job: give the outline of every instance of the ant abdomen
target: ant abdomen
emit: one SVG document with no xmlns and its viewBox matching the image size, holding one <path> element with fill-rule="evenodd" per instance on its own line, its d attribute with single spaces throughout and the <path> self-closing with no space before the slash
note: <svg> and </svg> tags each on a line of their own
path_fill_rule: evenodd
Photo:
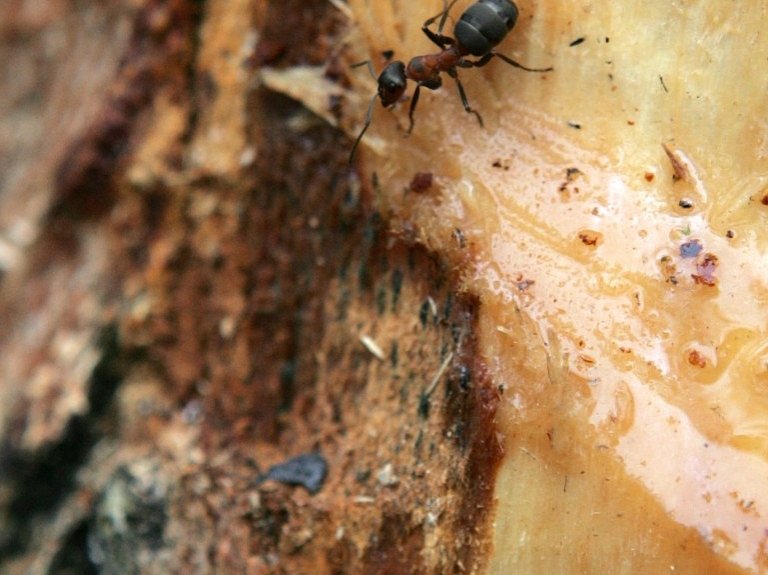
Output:
<svg viewBox="0 0 768 575">
<path fill-rule="evenodd" d="M 502 41 L 515 25 L 518 15 L 518 11 L 515 4 L 507 0 L 480 0 L 466 9 L 455 26 L 454 33 L 457 41 L 473 56 L 483 56 Z"/>
</svg>

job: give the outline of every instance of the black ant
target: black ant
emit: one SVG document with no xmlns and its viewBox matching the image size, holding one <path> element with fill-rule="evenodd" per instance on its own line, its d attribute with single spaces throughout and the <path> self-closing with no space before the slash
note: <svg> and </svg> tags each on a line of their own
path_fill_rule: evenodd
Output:
<svg viewBox="0 0 768 575">
<path fill-rule="evenodd" d="M 511 0 L 480 0 L 468 7 L 462 14 L 454 29 L 455 38 L 443 35 L 442 31 L 450 10 L 458 0 L 452 0 L 442 12 L 425 21 L 421 28 L 424 34 L 441 49 L 440 53 L 413 57 L 407 66 L 401 61 L 389 62 L 377 79 L 378 89 L 369 106 L 363 129 L 355 141 L 350 154 L 350 165 L 358 145 L 371 122 L 373 106 L 377 96 L 385 108 L 393 105 L 401 99 L 407 87 L 407 80 L 415 81 L 417 85 L 412 97 L 409 112 L 409 126 L 405 136 L 411 135 L 414 125 L 414 113 L 419 97 L 421 86 L 434 91 L 443 84 L 440 75 L 443 71 L 455 79 L 463 106 L 466 111 L 475 115 L 482 128 L 483 122 L 480 114 L 469 105 L 464 89 L 458 77 L 457 68 L 483 67 L 495 56 L 515 67 L 531 72 L 549 72 L 554 68 L 536 69 L 526 67 L 497 52 L 493 48 L 502 41 L 515 25 L 519 11 Z M 367 60 L 356 64 L 351 67 L 367 66 L 372 76 L 376 78 L 371 61 Z M 436 33 L 428 29 L 439 17 L 440 21 Z M 466 59 L 470 55 L 479 58 L 475 60 Z"/>
</svg>

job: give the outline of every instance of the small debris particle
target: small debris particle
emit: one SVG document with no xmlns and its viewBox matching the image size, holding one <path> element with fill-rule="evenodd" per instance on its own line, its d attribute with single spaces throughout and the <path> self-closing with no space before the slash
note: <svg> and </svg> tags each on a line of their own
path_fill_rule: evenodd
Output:
<svg viewBox="0 0 768 575">
<path fill-rule="evenodd" d="M 681 257 L 686 258 L 692 258 L 698 256 L 701 251 L 702 251 L 703 247 L 699 240 L 694 239 L 684 243 L 680 245 L 679 252 Z"/>
<path fill-rule="evenodd" d="M 690 209 L 693 208 L 694 204 L 691 200 L 685 199 L 681 199 L 678 204 L 680 208 L 686 209 Z"/>
<path fill-rule="evenodd" d="M 634 126 L 635 125 L 635 121 L 633 120 L 627 120 L 627 124 L 631 126 Z"/>
<path fill-rule="evenodd" d="M 385 355 L 382 349 L 371 337 L 366 335 L 362 335 L 359 339 L 369 352 L 381 361 L 385 361 Z"/>
<path fill-rule="evenodd" d="M 568 122 L 568 126 L 575 129 L 580 130 L 582 126 L 580 125 L 582 124 L 570 121 Z"/>
<path fill-rule="evenodd" d="M 439 382 L 453 357 L 453 352 L 450 352 L 445 358 L 429 385 L 424 391 L 424 395 L 428 397 L 432 394 Z"/>
<path fill-rule="evenodd" d="M 580 188 L 576 187 L 569 189 L 569 184 L 573 183 L 577 179 L 584 174 L 577 168 L 567 168 L 566 171 L 565 181 L 561 183 L 558 189 L 559 192 L 564 193 L 568 192 L 569 196 L 571 192 L 578 193 Z"/>
<path fill-rule="evenodd" d="M 522 292 L 526 290 L 531 286 L 535 284 L 535 280 L 524 279 L 522 279 L 517 282 L 517 289 Z"/>
<path fill-rule="evenodd" d="M 718 258 L 714 254 L 706 253 L 697 264 L 697 273 L 692 275 L 692 277 L 697 284 L 701 284 L 712 287 L 716 285 L 716 278 L 713 276 L 718 265 Z"/>
<path fill-rule="evenodd" d="M 726 234 L 726 238 L 731 239 L 735 237 L 735 233 L 731 230 L 727 230 Z"/>
<path fill-rule="evenodd" d="M 399 482 L 399 478 L 395 475 L 392 463 L 387 463 L 381 468 L 377 474 L 377 482 L 381 485 L 385 487 L 392 487 L 396 486 Z"/>
<path fill-rule="evenodd" d="M 591 230 L 584 230 L 579 232 L 578 236 L 582 243 L 587 246 L 597 246 L 602 240 L 602 235 L 598 232 Z"/>
<path fill-rule="evenodd" d="M 648 182 L 652 182 L 654 180 L 655 176 L 655 175 L 653 172 L 647 171 L 644 176 L 646 181 Z"/>
<path fill-rule="evenodd" d="M 585 37 L 579 37 L 571 42 L 569 45 L 571 47 L 577 46 L 585 41 Z"/>
<path fill-rule="evenodd" d="M 459 389 L 464 392 L 470 388 L 471 384 L 472 377 L 471 372 L 471 368 L 467 365 L 459 365 L 454 371 L 453 375 L 455 379 L 458 384 Z"/>
<path fill-rule="evenodd" d="M 326 477 L 328 468 L 326 460 L 319 453 L 302 454 L 272 467 L 260 478 L 259 483 L 267 479 L 290 485 L 296 485 L 304 487 L 311 494 L 317 493 L 321 488 Z"/>
<path fill-rule="evenodd" d="M 410 191 L 420 193 L 427 191 L 432 187 L 433 181 L 433 174 L 430 172 L 417 172 L 414 176 L 409 185 Z"/>
<path fill-rule="evenodd" d="M 454 232 L 453 234 L 458 243 L 460 248 L 462 248 L 462 249 L 466 247 L 466 239 L 461 229 L 459 228 L 454 228 Z"/>
<path fill-rule="evenodd" d="M 389 49 L 391 50 L 385 50 L 381 52 L 381 54 L 385 61 L 388 61 L 392 59 L 394 55 L 394 50 Z"/>
<path fill-rule="evenodd" d="M 697 350 L 691 350 L 688 355 L 688 360 L 689 364 L 699 368 L 705 368 L 707 364 L 706 358 Z"/>
<path fill-rule="evenodd" d="M 761 198 L 761 201 L 762 205 L 767 205 L 768 207 L 768 193 Z"/>
<path fill-rule="evenodd" d="M 668 93 L 669 91 L 666 86 L 662 75 L 659 75 L 659 79 L 662 87 L 664 91 Z"/>
<path fill-rule="evenodd" d="M 687 165 L 680 157 L 679 153 L 665 143 L 661 144 L 672 165 L 674 173 L 673 176 L 673 181 L 684 180 L 682 181 L 690 182 L 692 178 Z"/>
<path fill-rule="evenodd" d="M 568 182 L 572 182 L 573 181 L 578 177 L 582 175 L 582 173 L 580 169 L 573 167 L 575 168 L 567 168 L 566 171 L 566 178 Z"/>
<path fill-rule="evenodd" d="M 433 297 L 431 296 L 427 296 L 427 301 L 429 305 L 432 316 L 436 318 L 438 315 L 438 310 L 437 305 Z"/>
</svg>

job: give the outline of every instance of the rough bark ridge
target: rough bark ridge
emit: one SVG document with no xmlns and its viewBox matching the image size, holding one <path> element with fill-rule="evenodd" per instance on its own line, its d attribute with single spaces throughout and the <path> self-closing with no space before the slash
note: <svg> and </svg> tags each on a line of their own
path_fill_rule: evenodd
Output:
<svg viewBox="0 0 768 575">
<path fill-rule="evenodd" d="M 350 141 L 296 103 L 259 87 L 258 72 L 263 66 L 326 65 L 329 80 L 345 81 L 336 46 L 345 22 L 330 2 L 237 0 L 228 2 L 176 0 L 98 4 L 47 0 L 31 10 L 23 1 L 2 0 L 0 36 L 4 80 L 0 85 L 0 226 L 0 351 L 0 565 L 5 573 L 397 573 L 460 573 L 481 570 L 494 467 L 502 450 L 490 424 L 499 396 L 488 384 L 472 338 L 477 300 L 452 288 L 458 273 L 407 234 L 393 235 L 374 201 L 375 183 L 360 183 L 346 164 Z"/>
</svg>

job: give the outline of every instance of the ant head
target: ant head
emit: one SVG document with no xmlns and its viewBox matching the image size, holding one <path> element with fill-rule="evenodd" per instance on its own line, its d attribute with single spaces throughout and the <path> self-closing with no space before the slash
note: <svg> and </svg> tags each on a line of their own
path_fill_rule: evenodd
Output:
<svg viewBox="0 0 768 575">
<path fill-rule="evenodd" d="M 407 81 L 404 62 L 399 61 L 395 61 L 388 64 L 381 73 L 378 78 L 378 95 L 384 107 L 388 107 L 399 101 L 406 89 L 407 85 Z"/>
</svg>

